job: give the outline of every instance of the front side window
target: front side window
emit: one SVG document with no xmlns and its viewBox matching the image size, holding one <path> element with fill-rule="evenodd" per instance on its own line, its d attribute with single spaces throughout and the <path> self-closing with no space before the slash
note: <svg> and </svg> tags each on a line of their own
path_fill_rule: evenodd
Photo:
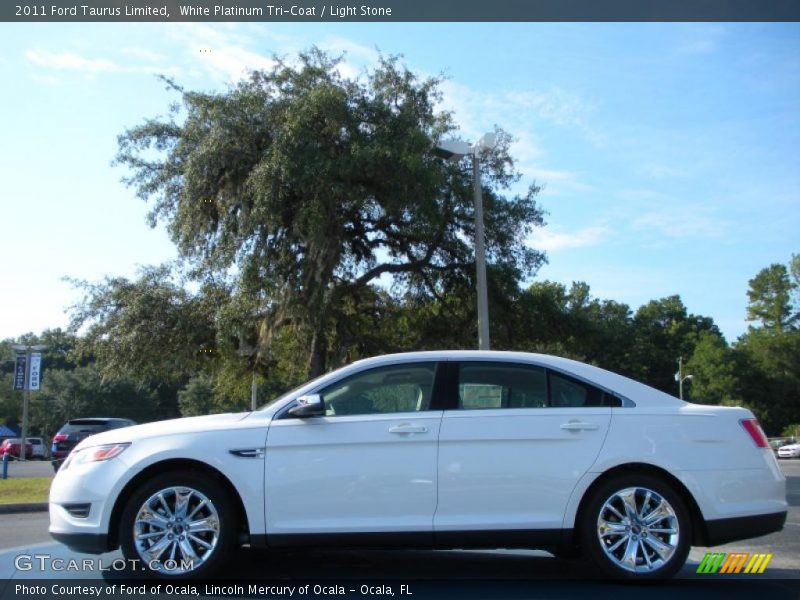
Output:
<svg viewBox="0 0 800 600">
<path fill-rule="evenodd" d="M 436 363 L 429 363 L 414 363 L 381 367 L 358 373 L 337 382 L 320 391 L 325 407 L 325 416 L 376 414 L 408 412 L 429 411 L 435 374 Z"/>
</svg>

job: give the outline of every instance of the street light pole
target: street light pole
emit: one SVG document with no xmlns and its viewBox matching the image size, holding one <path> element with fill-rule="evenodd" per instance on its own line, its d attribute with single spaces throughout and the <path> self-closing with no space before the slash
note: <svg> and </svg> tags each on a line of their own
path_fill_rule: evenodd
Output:
<svg viewBox="0 0 800 600">
<path fill-rule="evenodd" d="M 434 152 L 440 157 L 452 161 L 456 161 L 466 156 L 470 156 L 472 160 L 475 219 L 475 242 L 478 330 L 478 350 L 490 350 L 490 344 L 488 301 L 488 291 L 486 269 L 484 221 L 482 198 L 482 192 L 479 162 L 481 151 L 493 148 L 496 142 L 496 137 L 494 133 L 487 133 L 474 145 L 458 140 L 444 140 L 434 147 Z"/>
<path fill-rule="evenodd" d="M 478 332 L 479 350 L 490 350 L 490 344 L 487 279 L 486 272 L 484 222 L 482 199 L 482 191 L 479 162 L 479 155 L 477 149 L 472 153 L 475 220 L 475 231 L 477 286 Z"/>
<path fill-rule="evenodd" d="M 684 381 L 693 379 L 693 375 L 683 375 L 683 360 L 681 355 L 678 361 L 679 366 L 679 370 L 675 377 L 679 384 L 679 398 L 683 401 L 683 385 Z"/>
</svg>

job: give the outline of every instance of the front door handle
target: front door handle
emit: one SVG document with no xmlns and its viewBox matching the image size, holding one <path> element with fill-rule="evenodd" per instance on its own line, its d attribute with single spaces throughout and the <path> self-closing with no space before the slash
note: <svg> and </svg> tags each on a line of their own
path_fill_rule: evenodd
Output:
<svg viewBox="0 0 800 600">
<path fill-rule="evenodd" d="M 425 433 L 428 431 L 427 427 L 418 425 L 403 424 L 389 427 L 388 431 L 391 433 L 400 434 L 421 433 Z"/>
<path fill-rule="evenodd" d="M 594 423 L 578 421 L 571 421 L 560 426 L 561 429 L 570 431 L 593 430 L 598 430 L 598 425 Z"/>
</svg>

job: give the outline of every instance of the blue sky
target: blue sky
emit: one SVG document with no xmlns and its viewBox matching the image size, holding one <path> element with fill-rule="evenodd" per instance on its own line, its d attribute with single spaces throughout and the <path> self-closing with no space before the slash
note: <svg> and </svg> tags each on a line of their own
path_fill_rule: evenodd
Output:
<svg viewBox="0 0 800 600">
<path fill-rule="evenodd" d="M 289 57 L 313 44 L 335 53 L 345 52 L 344 73 L 358 75 L 379 53 L 404 55 L 408 67 L 422 74 L 445 74 L 443 109 L 453 110 L 465 136 L 473 139 L 496 124 L 517 136 L 513 150 L 523 174 L 520 190 L 533 180 L 546 186 L 540 197 L 549 224 L 528 242 L 547 251 L 550 261 L 536 279 L 589 282 L 595 296 L 627 302 L 634 308 L 651 299 L 679 293 L 690 311 L 713 317 L 730 342 L 745 331 L 746 282 L 764 267 L 800 252 L 800 30 L 798 24 L 184 24 L 5 24 L 0 26 L 3 122 L 0 135 L 1 218 L 0 253 L 4 258 L 0 339 L 68 324 L 65 308 L 79 297 L 62 276 L 95 280 L 107 275 L 135 275 L 137 265 L 156 264 L 176 256 L 165 231 L 146 226 L 147 206 L 120 182 L 123 169 L 111 166 L 118 134 L 146 118 L 164 114 L 175 97 L 154 75 L 167 74 L 189 89 L 222 90 L 250 69 L 271 66 L 274 53 Z"/>
</svg>

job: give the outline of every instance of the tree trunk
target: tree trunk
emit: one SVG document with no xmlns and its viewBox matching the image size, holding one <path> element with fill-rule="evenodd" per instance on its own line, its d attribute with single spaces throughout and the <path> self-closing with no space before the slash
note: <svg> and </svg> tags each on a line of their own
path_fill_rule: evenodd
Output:
<svg viewBox="0 0 800 600">
<path fill-rule="evenodd" d="M 326 351 L 327 342 L 325 334 L 318 330 L 313 333 L 311 342 L 307 369 L 309 380 L 323 374 L 326 370 Z"/>
</svg>

